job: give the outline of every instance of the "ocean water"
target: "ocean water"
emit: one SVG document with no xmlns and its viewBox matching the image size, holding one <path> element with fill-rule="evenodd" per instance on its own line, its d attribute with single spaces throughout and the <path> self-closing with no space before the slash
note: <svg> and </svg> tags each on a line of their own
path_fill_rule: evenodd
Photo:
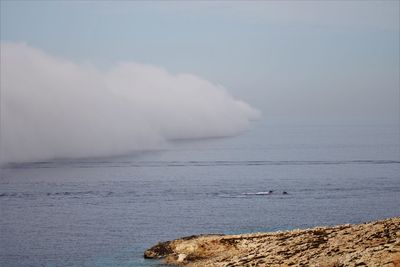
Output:
<svg viewBox="0 0 400 267">
<path fill-rule="evenodd" d="M 258 122 L 252 125 L 252 130 L 236 137 L 186 141 L 177 141 L 162 149 L 117 157 L 54 161 L 4 165 L 1 169 L 0 190 L 0 266 L 160 266 L 158 261 L 142 259 L 143 251 L 160 241 L 201 233 L 239 233 L 280 230 L 347 223 L 357 223 L 400 215 L 400 134 L 398 125 L 330 125 L 274 125 Z M 259 193 L 274 190 L 272 194 Z"/>
</svg>

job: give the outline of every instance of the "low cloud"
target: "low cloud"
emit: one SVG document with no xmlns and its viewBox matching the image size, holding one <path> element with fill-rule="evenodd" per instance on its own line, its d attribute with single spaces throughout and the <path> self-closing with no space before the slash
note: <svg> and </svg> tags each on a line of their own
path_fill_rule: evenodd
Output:
<svg viewBox="0 0 400 267">
<path fill-rule="evenodd" d="M 131 62 L 121 62 L 104 72 L 89 64 L 78 64 L 51 55 L 22 43 L 1 43 L 1 162 L 33 161 L 48 159 L 116 155 L 138 150 L 155 149 L 169 140 L 227 136 L 235 135 L 247 129 L 250 120 L 256 119 L 260 113 L 246 103 L 231 96 L 224 87 L 212 83 L 194 75 L 185 73 L 174 75 L 159 67 Z"/>
</svg>

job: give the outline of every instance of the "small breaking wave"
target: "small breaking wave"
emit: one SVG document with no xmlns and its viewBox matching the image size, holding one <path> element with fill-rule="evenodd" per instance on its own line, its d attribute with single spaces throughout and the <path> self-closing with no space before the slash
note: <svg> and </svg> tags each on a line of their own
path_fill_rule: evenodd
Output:
<svg viewBox="0 0 400 267">
<path fill-rule="evenodd" d="M 273 193 L 273 191 L 267 191 L 265 192 L 250 192 L 242 193 L 242 195 L 272 195 Z"/>
</svg>

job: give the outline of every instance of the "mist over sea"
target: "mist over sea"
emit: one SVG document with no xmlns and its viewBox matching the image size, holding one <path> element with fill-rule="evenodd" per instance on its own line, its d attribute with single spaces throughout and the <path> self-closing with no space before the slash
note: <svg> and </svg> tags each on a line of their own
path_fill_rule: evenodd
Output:
<svg viewBox="0 0 400 267">
<path fill-rule="evenodd" d="M 117 157 L 46 161 L 29 163 L 7 164 L 1 168 L 0 191 L 0 266 L 154 266 L 159 262 L 143 260 L 142 254 L 145 249 L 160 241 L 201 233 L 237 233 L 282 230 L 315 226 L 362 222 L 400 215 L 400 140 L 399 125 L 316 125 L 272 124 L 261 121 L 250 124 L 252 129 L 239 136 L 226 138 L 174 141 L 160 149 Z M 256 194 L 273 190 L 272 195 Z"/>
</svg>

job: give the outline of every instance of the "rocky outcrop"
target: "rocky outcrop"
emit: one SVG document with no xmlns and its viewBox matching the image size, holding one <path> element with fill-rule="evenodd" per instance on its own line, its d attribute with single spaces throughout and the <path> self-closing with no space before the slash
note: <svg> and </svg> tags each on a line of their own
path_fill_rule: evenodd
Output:
<svg viewBox="0 0 400 267">
<path fill-rule="evenodd" d="M 237 235 L 207 235 L 193 236 L 160 243 L 144 252 L 145 258 L 163 258 L 166 263 L 176 265 L 197 267 L 214 266 L 308 266 L 330 267 L 349 266 L 383 266 L 400 267 L 400 217 L 356 225 L 343 225 L 332 227 L 318 227 L 310 229 L 268 233 L 261 233 Z"/>
</svg>

